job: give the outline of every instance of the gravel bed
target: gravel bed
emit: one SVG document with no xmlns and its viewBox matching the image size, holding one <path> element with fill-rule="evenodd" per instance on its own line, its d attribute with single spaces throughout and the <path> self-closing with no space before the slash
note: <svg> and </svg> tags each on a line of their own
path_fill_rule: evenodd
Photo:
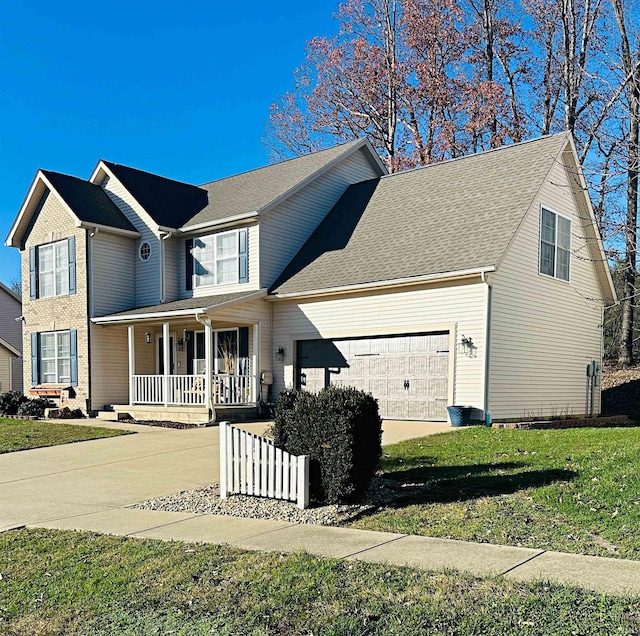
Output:
<svg viewBox="0 0 640 636">
<path fill-rule="evenodd" d="M 212 485 L 134 504 L 130 508 L 199 514 L 211 514 L 276 520 L 297 523 L 328 525 L 338 525 L 376 508 L 395 499 L 397 495 L 390 486 L 389 482 L 375 477 L 364 502 L 360 504 L 315 506 L 301 511 L 294 502 L 243 495 L 231 495 L 225 500 L 220 499 L 218 485 Z"/>
<path fill-rule="evenodd" d="M 177 429 L 181 430 L 186 429 L 198 428 L 200 425 L 193 423 L 184 423 L 171 421 L 153 420 L 138 420 L 130 418 L 123 418 L 118 421 L 121 423 L 135 424 L 155 427 L 159 427 Z"/>
</svg>

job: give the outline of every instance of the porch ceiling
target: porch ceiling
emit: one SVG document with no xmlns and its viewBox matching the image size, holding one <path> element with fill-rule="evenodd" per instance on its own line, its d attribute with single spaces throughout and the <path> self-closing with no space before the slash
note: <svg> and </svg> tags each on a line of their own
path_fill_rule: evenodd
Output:
<svg viewBox="0 0 640 636">
<path fill-rule="evenodd" d="M 90 319 L 97 324 L 124 323 L 176 316 L 193 316 L 197 314 L 212 314 L 217 310 L 247 301 L 267 296 L 267 289 L 214 295 L 186 299 L 133 309 Z"/>
</svg>

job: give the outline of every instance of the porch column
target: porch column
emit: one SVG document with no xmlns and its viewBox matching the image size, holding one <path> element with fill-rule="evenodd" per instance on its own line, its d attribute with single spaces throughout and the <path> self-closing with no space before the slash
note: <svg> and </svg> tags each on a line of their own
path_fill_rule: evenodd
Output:
<svg viewBox="0 0 640 636">
<path fill-rule="evenodd" d="M 163 325 L 163 351 L 164 385 L 164 407 L 168 406 L 169 400 L 169 389 L 170 383 L 169 379 L 170 369 L 170 344 L 169 323 L 166 321 Z"/>
<path fill-rule="evenodd" d="M 129 371 L 129 404 L 133 406 L 135 395 L 135 381 L 134 377 L 135 373 L 135 343 L 134 339 L 135 333 L 135 327 L 131 324 L 128 328 L 128 349 Z"/>
<path fill-rule="evenodd" d="M 260 344 L 259 339 L 260 327 L 260 323 L 254 323 L 253 328 L 253 345 L 252 349 L 251 374 L 251 401 L 257 403 L 259 398 L 258 393 L 258 376 L 260 372 L 259 367 L 259 348 Z"/>
<path fill-rule="evenodd" d="M 213 361 L 212 340 L 212 329 L 210 321 L 206 319 L 205 326 L 205 371 L 206 405 L 208 409 L 212 409 L 213 374 L 212 376 Z"/>
</svg>

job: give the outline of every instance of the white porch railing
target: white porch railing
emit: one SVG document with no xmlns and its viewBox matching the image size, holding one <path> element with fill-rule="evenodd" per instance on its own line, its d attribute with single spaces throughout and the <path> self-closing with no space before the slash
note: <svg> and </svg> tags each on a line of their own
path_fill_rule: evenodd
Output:
<svg viewBox="0 0 640 636">
<path fill-rule="evenodd" d="M 251 403 L 252 379 L 252 375 L 241 375 L 213 374 L 213 401 L 215 405 L 239 405 Z"/>
<path fill-rule="evenodd" d="M 303 509 L 309 506 L 309 456 L 294 456 L 276 447 L 270 440 L 252 434 L 233 426 L 228 422 L 221 422 L 219 426 L 220 434 L 220 496 L 224 499 L 229 494 L 235 493 L 295 501 L 299 508 Z"/>
<path fill-rule="evenodd" d="M 206 405 L 206 379 L 204 375 L 188 375 L 132 375 L 131 380 L 131 404 L 156 404 L 181 405 Z M 238 375 L 216 374 L 212 378 L 213 386 L 211 392 L 213 405 L 239 405 L 250 404 L 255 401 L 252 397 L 255 378 L 251 375 Z M 165 402 L 165 385 L 167 388 Z"/>
<path fill-rule="evenodd" d="M 133 404 L 141 403 L 146 404 L 164 404 L 164 376 L 156 375 L 133 375 L 131 378 L 131 387 L 132 393 L 130 401 Z"/>
</svg>

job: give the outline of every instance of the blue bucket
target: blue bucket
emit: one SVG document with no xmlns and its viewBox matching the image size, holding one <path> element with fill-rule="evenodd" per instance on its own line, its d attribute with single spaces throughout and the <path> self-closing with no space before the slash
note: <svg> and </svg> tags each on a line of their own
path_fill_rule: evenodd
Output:
<svg viewBox="0 0 640 636">
<path fill-rule="evenodd" d="M 470 425 L 472 412 L 475 408 L 471 406 L 448 406 L 447 409 L 452 426 L 457 427 Z"/>
</svg>

